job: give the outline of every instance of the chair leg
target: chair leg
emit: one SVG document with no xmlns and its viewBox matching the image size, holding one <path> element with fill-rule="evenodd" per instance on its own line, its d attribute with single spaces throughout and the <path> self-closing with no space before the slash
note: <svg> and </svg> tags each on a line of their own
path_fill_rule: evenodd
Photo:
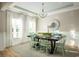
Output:
<svg viewBox="0 0 79 59">
<path fill-rule="evenodd" d="M 48 48 L 46 48 L 46 53 L 48 50 Z"/>
<path fill-rule="evenodd" d="M 65 50 L 66 49 L 62 48 L 62 53 L 64 57 L 65 51 Z"/>
<path fill-rule="evenodd" d="M 57 48 L 55 46 L 54 53 L 57 51 Z"/>
</svg>

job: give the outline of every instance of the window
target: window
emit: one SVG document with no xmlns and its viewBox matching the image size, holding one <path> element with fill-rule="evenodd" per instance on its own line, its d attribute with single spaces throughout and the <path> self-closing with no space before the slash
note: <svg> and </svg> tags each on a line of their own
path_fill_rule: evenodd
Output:
<svg viewBox="0 0 79 59">
<path fill-rule="evenodd" d="M 13 38 L 22 38 L 23 30 L 23 22 L 21 18 L 13 18 L 12 21 L 12 32 Z"/>
<path fill-rule="evenodd" d="M 29 33 L 33 33 L 31 32 L 36 33 L 36 19 L 34 18 L 28 18 L 28 22 L 29 28 Z"/>
</svg>

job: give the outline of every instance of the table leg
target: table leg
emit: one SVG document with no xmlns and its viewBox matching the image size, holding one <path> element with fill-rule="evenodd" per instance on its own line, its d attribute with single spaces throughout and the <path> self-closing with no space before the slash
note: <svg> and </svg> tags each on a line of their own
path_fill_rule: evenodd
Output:
<svg viewBox="0 0 79 59">
<path fill-rule="evenodd" d="M 51 45 L 50 54 L 53 54 L 53 42 L 51 40 Z"/>
<path fill-rule="evenodd" d="M 55 45 L 56 41 L 51 41 L 51 47 L 50 54 L 53 54 L 54 53 Z"/>
<path fill-rule="evenodd" d="M 41 44 L 37 43 L 37 46 L 40 47 L 40 45 Z M 39 43 L 39 39 L 38 37 L 38 41 Z"/>
<path fill-rule="evenodd" d="M 54 41 L 53 46 L 53 51 L 54 53 L 56 41 Z"/>
</svg>

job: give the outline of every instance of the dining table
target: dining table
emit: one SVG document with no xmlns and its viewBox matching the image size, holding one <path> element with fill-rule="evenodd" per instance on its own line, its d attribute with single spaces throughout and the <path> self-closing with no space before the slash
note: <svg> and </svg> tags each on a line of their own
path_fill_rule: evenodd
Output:
<svg viewBox="0 0 79 59">
<path fill-rule="evenodd" d="M 34 37 L 38 40 L 39 43 L 39 40 L 46 40 L 50 41 L 50 47 L 51 45 L 50 52 L 48 53 L 53 54 L 55 49 L 56 43 L 59 39 L 54 37 L 45 37 L 38 36 Z"/>
</svg>

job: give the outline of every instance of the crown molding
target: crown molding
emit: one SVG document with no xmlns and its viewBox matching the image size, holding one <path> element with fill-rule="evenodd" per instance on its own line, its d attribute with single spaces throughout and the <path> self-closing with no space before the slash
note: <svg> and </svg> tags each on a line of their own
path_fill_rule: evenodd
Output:
<svg viewBox="0 0 79 59">
<path fill-rule="evenodd" d="M 1 10 L 4 11 L 14 6 L 16 4 L 13 2 L 2 2 L 1 5 Z"/>
<path fill-rule="evenodd" d="M 60 13 L 71 11 L 79 9 L 79 3 L 75 2 L 74 4 L 73 2 L 73 5 L 69 7 L 64 8 L 57 10 L 53 11 L 48 13 L 48 16 Z"/>
<path fill-rule="evenodd" d="M 25 9 L 21 7 L 15 5 L 14 8 L 16 8 L 20 10 L 24 11 L 28 13 L 28 12 L 33 14 L 36 15 L 38 14 L 34 12 L 27 9 Z"/>
</svg>

